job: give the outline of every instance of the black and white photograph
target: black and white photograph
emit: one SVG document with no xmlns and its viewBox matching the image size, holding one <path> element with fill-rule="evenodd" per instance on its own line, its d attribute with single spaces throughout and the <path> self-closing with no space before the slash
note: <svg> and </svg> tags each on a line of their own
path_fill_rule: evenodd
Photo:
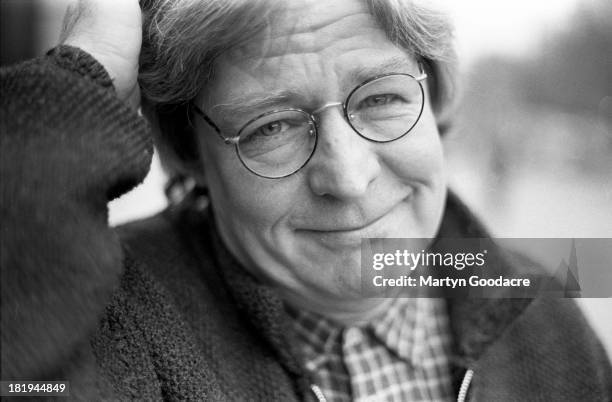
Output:
<svg viewBox="0 0 612 402">
<path fill-rule="evenodd" d="M 1 400 L 150 401 L 471 402 L 612 402 L 612 2 L 601 0 L 0 0 L 0 396 Z"/>
</svg>

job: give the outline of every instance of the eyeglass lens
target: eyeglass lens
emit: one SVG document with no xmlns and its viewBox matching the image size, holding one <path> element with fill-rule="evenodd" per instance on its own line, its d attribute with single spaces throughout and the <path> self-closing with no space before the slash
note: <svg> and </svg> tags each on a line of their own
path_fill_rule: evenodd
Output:
<svg viewBox="0 0 612 402">
<path fill-rule="evenodd" d="M 247 168 L 259 175 L 272 178 L 284 177 L 297 171 L 308 161 L 316 146 L 316 129 L 313 122 L 307 113 L 299 110 L 286 110 L 268 114 L 248 124 L 239 132 L 238 155 Z"/>
<path fill-rule="evenodd" d="M 266 114 L 243 127 L 239 134 L 238 155 L 247 168 L 259 175 L 271 178 L 284 177 L 297 171 L 308 161 L 316 147 L 316 128 L 313 121 L 306 112 L 299 110 L 284 110 Z M 359 87 L 350 94 L 347 104 L 347 113 L 351 127 L 360 135 L 375 142 L 387 142 L 395 140 L 408 133 L 417 122 L 423 110 L 423 90 L 418 81 L 411 76 L 398 74 L 378 78 Z"/>
</svg>

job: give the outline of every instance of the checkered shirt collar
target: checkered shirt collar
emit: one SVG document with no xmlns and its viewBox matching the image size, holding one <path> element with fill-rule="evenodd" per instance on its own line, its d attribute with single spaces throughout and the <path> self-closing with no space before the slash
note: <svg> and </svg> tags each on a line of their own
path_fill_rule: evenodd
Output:
<svg viewBox="0 0 612 402">
<path fill-rule="evenodd" d="M 432 314 L 430 304 L 427 299 L 396 298 L 390 305 L 383 314 L 366 325 L 360 326 L 364 331 L 368 331 L 392 352 L 396 354 L 404 361 L 417 367 L 422 360 L 420 357 L 423 352 L 424 338 L 426 334 L 426 318 Z M 328 353 L 339 344 L 345 327 L 334 321 L 315 313 L 303 310 L 299 310 L 289 307 L 288 311 L 293 320 L 293 327 L 298 337 L 309 346 L 307 359 L 309 360 Z M 344 340 L 350 344 L 350 339 Z"/>
</svg>

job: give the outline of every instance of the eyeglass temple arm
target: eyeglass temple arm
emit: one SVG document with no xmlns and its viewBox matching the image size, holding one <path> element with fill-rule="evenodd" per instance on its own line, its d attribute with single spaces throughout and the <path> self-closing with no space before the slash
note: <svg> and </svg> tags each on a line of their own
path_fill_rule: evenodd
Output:
<svg viewBox="0 0 612 402">
<path fill-rule="evenodd" d="M 190 104 L 194 111 L 208 124 L 212 127 L 220 138 L 227 144 L 233 144 L 237 142 L 237 139 L 233 138 L 228 138 L 224 136 L 223 135 L 218 127 L 200 108 L 192 102 Z"/>
<path fill-rule="evenodd" d="M 420 82 L 423 81 L 428 78 L 427 72 L 426 74 L 422 61 L 418 63 L 419 67 L 419 76 L 414 77 L 416 81 Z"/>
</svg>

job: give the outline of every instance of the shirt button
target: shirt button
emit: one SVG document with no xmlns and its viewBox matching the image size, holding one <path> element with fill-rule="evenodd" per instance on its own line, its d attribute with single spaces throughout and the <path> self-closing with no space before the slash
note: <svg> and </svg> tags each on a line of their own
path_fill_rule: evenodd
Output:
<svg viewBox="0 0 612 402">
<path fill-rule="evenodd" d="M 345 329 L 344 340 L 344 342 L 346 347 L 351 347 L 356 345 L 362 342 L 363 340 L 363 334 L 360 328 L 352 327 Z"/>
</svg>

